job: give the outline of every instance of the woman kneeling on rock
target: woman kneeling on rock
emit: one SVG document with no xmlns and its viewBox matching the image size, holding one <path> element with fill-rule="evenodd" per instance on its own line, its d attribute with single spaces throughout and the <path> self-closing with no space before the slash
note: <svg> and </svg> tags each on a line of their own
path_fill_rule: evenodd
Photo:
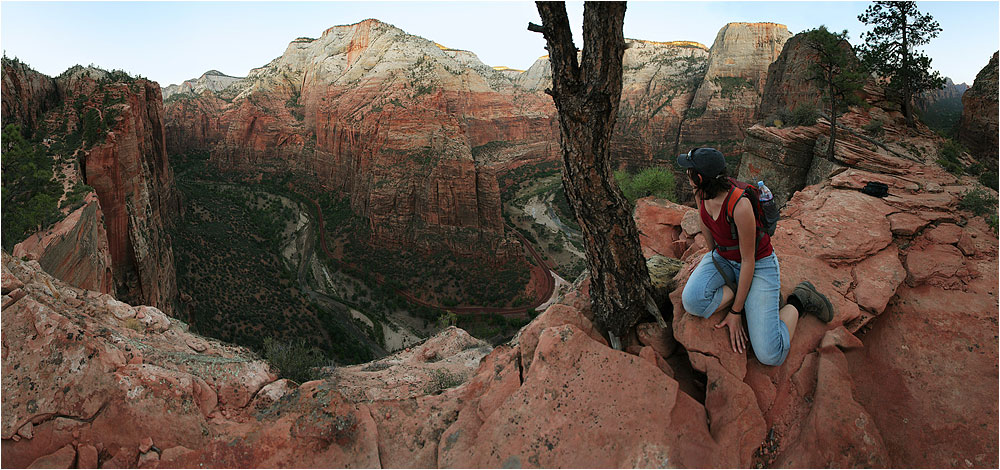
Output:
<svg viewBox="0 0 1000 470">
<path fill-rule="evenodd" d="M 726 173 L 726 162 L 721 152 L 710 148 L 697 148 L 678 157 L 678 164 L 686 169 L 700 215 L 701 230 L 710 249 L 692 273 L 683 290 L 682 299 L 684 309 L 691 314 L 705 318 L 728 308 L 726 316 L 715 328 L 727 327 L 733 352 L 744 353 L 748 337 L 743 327 L 745 317 L 750 343 L 760 363 L 774 366 L 782 364 L 788 355 L 791 339 L 800 315 L 810 311 L 826 323 L 833 319 L 833 306 L 810 282 L 801 282 L 788 298 L 785 307 L 780 307 L 780 275 L 779 264 L 767 234 L 761 230 L 761 222 L 756 220 L 751 202 L 746 197 L 740 197 L 733 210 L 732 219 L 736 226 L 737 239 L 733 239 L 730 224 L 723 213 L 734 188 Z M 725 277 L 738 280 L 736 291 L 728 286 Z M 721 248 L 738 246 L 738 250 Z"/>
</svg>

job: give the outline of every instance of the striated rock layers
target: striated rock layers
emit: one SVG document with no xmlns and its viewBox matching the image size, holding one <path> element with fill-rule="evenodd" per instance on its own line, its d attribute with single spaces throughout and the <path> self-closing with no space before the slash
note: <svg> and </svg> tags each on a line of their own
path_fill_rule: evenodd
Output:
<svg viewBox="0 0 1000 470">
<path fill-rule="evenodd" d="M 70 215 L 71 219 L 31 239 L 24 249 L 55 274 L 76 285 L 118 295 L 128 301 L 153 305 L 170 313 L 177 296 L 172 250 L 166 228 L 177 214 L 179 202 L 165 148 L 162 102 L 158 84 L 141 79 L 134 79 L 122 73 L 76 66 L 53 80 L 61 101 L 42 115 L 34 131 L 42 133 L 43 141 L 54 158 L 63 157 L 61 181 L 67 189 L 83 183 L 93 188 L 97 200 L 87 199 L 86 206 Z M 26 82 L 23 69 L 5 67 L 3 80 Z M 107 286 L 108 257 L 114 286 Z"/>
<path fill-rule="evenodd" d="M 291 42 L 283 55 L 218 94 L 204 93 L 193 98 L 179 98 L 169 103 L 167 132 L 172 153 L 198 148 L 211 150 L 213 162 L 230 169 L 297 169 L 311 172 L 328 188 L 350 195 L 352 209 L 369 220 L 375 242 L 392 247 L 444 244 L 461 253 L 481 252 L 484 246 L 494 252 L 507 244 L 502 222 L 496 173 L 511 161 L 556 159 L 555 118 L 549 97 L 517 88 L 505 74 L 481 63 L 471 52 L 447 49 L 373 19 L 355 24 L 330 28 L 318 39 L 301 38 Z"/>
<path fill-rule="evenodd" d="M 736 146 L 745 136 L 745 130 L 751 126 L 767 79 L 769 65 L 777 59 L 786 41 L 791 35 L 784 25 L 772 23 L 730 23 L 720 30 L 709 52 L 709 60 L 704 78 L 699 86 L 681 127 L 681 139 L 683 148 L 711 143 L 724 149 Z"/>
<path fill-rule="evenodd" d="M 998 141 L 1000 110 L 998 103 L 998 57 L 999 53 L 995 53 L 988 64 L 978 73 L 972 87 L 968 89 L 962 97 L 963 110 L 958 132 L 958 138 L 970 151 L 977 160 L 993 171 L 997 172 L 998 152 L 1000 145 Z"/>
<path fill-rule="evenodd" d="M 786 362 L 774 368 L 761 365 L 752 353 L 732 353 L 726 330 L 713 328 L 720 318 L 701 319 L 675 308 L 668 328 L 644 322 L 626 351 L 613 351 L 592 321 L 586 279 L 521 330 L 512 342 L 493 348 L 452 327 L 420 345 L 374 362 L 331 370 L 327 378 L 300 384 L 282 379 L 248 351 L 194 335 L 182 323 L 151 307 L 133 307 L 101 294 L 71 287 L 41 271 L 39 263 L 3 256 L 3 369 L 2 458 L 4 467 L 78 464 L 82 467 L 543 467 L 996 467 L 998 463 L 998 239 L 984 219 L 956 208 L 966 185 L 935 165 L 871 151 L 855 150 L 858 164 L 797 193 L 787 205 L 772 242 L 781 263 L 783 296 L 807 279 L 832 300 L 836 315 L 828 325 L 808 314 L 799 321 Z M 634 212 L 645 256 L 678 258 L 659 284 L 672 305 L 679 305 L 682 287 L 707 249 L 694 208 L 643 198 Z M 893 196 L 880 200 L 857 191 L 867 180 L 887 183 Z"/>
<path fill-rule="evenodd" d="M 834 174 L 847 168 L 854 168 L 889 175 L 902 175 L 918 164 L 935 166 L 934 160 L 945 141 L 919 121 L 915 129 L 908 129 L 900 112 L 885 100 L 883 89 L 870 80 L 861 93 L 868 104 L 867 109 L 855 108 L 838 117 L 838 132 L 833 161 L 826 158 L 831 124 L 823 117 L 811 126 L 774 126 L 773 120 L 750 127 L 747 131 L 737 177 L 746 181 L 765 180 L 781 206 L 790 200 L 795 192 L 828 179 Z M 789 110 L 801 105 L 821 105 L 819 90 L 805 78 L 813 56 L 801 39 L 800 34 L 788 41 L 780 56 L 770 67 L 765 92 L 756 116 L 763 118 L 773 116 L 782 109 Z M 936 184 L 967 184 L 950 177 L 942 177 L 941 181 L 923 178 L 913 181 L 913 187 L 932 187 Z"/>
</svg>

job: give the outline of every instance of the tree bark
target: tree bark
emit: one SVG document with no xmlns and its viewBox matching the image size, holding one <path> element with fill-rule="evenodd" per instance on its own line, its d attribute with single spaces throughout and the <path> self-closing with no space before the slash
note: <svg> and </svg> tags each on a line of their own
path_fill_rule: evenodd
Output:
<svg viewBox="0 0 1000 470">
<path fill-rule="evenodd" d="M 904 80 L 902 94 L 902 108 L 906 124 L 910 127 L 914 127 L 913 113 L 911 108 L 912 94 L 910 90 L 910 82 L 912 78 L 909 67 L 909 54 L 907 36 L 909 26 L 907 18 L 908 14 L 905 5 L 900 8 L 902 32 L 901 50 L 902 56 L 901 60 L 903 76 Z"/>
<path fill-rule="evenodd" d="M 553 88 L 546 91 L 552 96 L 558 112 L 563 162 L 563 187 L 583 233 L 591 281 L 590 295 L 596 320 L 608 331 L 613 346 L 621 350 L 620 341 L 643 313 L 649 311 L 665 326 L 652 295 L 652 287 L 633 218 L 631 205 L 614 182 L 609 150 L 622 90 L 622 63 L 625 46 L 622 28 L 626 7 L 624 2 L 585 2 L 582 59 L 579 64 L 564 2 L 536 2 L 543 26 L 529 25 L 530 30 L 542 32 L 547 42 L 553 78 Z"/>
<path fill-rule="evenodd" d="M 837 126 L 836 127 L 837 110 L 836 91 L 833 82 L 832 72 L 831 71 L 830 86 L 831 118 L 831 129 L 830 140 L 827 152 L 827 156 L 829 161 L 833 162 L 834 160 L 836 136 L 836 132 Z"/>
</svg>

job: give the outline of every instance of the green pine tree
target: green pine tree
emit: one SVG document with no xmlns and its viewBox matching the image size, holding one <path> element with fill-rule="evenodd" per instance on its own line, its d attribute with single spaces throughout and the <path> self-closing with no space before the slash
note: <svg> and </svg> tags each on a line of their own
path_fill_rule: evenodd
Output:
<svg viewBox="0 0 1000 470">
<path fill-rule="evenodd" d="M 913 1 L 876 1 L 858 16 L 859 21 L 875 27 L 870 31 L 861 35 L 865 43 L 859 49 L 861 58 L 871 70 L 887 81 L 887 89 L 901 106 L 908 125 L 913 126 L 913 98 L 923 91 L 942 88 L 945 82 L 938 72 L 930 70 L 931 59 L 915 48 L 928 43 L 943 30 L 930 14 L 920 13 Z"/>
<path fill-rule="evenodd" d="M 3 128 L 0 151 L 0 160 L 2 180 L 2 230 L 3 248 L 10 251 L 16 243 L 40 229 L 58 215 L 57 202 L 62 193 L 61 186 L 52 179 L 54 162 L 37 146 L 30 142 L 23 136 L 19 125 L 11 124 Z"/>
<path fill-rule="evenodd" d="M 805 32 L 805 45 L 816 54 L 816 62 L 810 65 L 808 79 L 820 84 L 823 90 L 823 100 L 827 104 L 831 122 L 830 140 L 827 152 L 829 159 L 833 159 L 837 132 L 836 123 L 838 115 L 852 105 L 861 105 L 863 101 L 858 94 L 863 87 L 868 74 L 856 57 L 847 39 L 848 35 L 846 30 L 838 33 L 829 32 L 824 25 Z"/>
</svg>

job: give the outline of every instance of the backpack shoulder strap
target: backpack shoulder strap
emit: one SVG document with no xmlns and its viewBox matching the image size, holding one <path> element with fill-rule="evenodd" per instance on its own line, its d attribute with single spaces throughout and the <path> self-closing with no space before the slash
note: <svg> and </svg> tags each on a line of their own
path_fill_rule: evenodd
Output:
<svg viewBox="0 0 1000 470">
<path fill-rule="evenodd" d="M 734 185 L 731 190 L 729 195 L 726 200 L 725 205 L 726 214 L 727 220 L 732 220 L 734 216 L 734 210 L 736 205 L 740 199 L 744 194 L 744 189 Z"/>
</svg>

